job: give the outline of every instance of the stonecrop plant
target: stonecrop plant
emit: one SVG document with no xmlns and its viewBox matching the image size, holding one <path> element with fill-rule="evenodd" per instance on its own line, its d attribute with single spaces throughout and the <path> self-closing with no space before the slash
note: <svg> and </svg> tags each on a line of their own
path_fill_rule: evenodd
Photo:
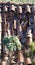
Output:
<svg viewBox="0 0 35 65">
<path fill-rule="evenodd" d="M 15 51 L 18 50 L 16 49 L 21 50 L 21 42 L 20 42 L 18 37 L 16 36 L 12 36 L 8 37 L 9 36 L 3 38 L 3 44 L 6 45 L 9 51 Z"/>
<path fill-rule="evenodd" d="M 27 52 L 25 53 L 26 57 L 31 57 L 35 55 L 35 42 L 31 42 L 33 43 L 28 47 L 30 48 L 30 52 Z"/>
</svg>

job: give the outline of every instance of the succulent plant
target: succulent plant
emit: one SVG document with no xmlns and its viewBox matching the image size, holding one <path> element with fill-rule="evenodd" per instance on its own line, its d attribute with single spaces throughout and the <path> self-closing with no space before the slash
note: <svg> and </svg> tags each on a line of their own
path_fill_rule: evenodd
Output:
<svg viewBox="0 0 35 65">
<path fill-rule="evenodd" d="M 25 55 L 27 57 L 33 57 L 31 56 L 35 55 L 35 42 L 31 42 L 33 43 L 29 46 L 30 48 L 30 52 L 26 52 Z"/>
<path fill-rule="evenodd" d="M 35 50 L 35 42 L 32 42 L 32 44 L 30 46 L 31 49 L 34 50 Z"/>
<path fill-rule="evenodd" d="M 7 46 L 7 48 L 11 51 L 16 51 L 16 49 L 21 50 L 21 42 L 20 42 L 18 37 L 16 36 L 13 36 L 9 37 L 4 37 L 3 40 L 3 44 Z"/>
<path fill-rule="evenodd" d="M 32 42 L 31 46 L 30 44 L 31 51 L 34 55 L 35 53 L 35 42 Z"/>
</svg>

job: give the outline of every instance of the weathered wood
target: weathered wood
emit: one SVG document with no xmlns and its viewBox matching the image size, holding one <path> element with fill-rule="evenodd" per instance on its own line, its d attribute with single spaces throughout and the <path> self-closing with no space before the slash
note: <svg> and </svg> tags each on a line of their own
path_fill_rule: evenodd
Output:
<svg viewBox="0 0 35 65">
<path fill-rule="evenodd" d="M 22 65 L 22 62 L 24 62 L 23 52 L 22 51 L 18 51 L 18 63 L 20 63 L 20 65 Z"/>
<path fill-rule="evenodd" d="M 35 16 L 35 4 L 33 4 L 32 8 L 32 12 Z"/>
<path fill-rule="evenodd" d="M 35 14 L 34 16 L 34 25 L 35 23 Z"/>
<path fill-rule="evenodd" d="M 2 40 L 3 38 L 6 34 L 6 23 L 7 25 L 6 18 L 5 7 L 6 6 L 2 5 L 2 14 L 1 12 L 2 16 L 2 22 L 3 20 L 2 25 Z M 2 46 L 2 51 L 3 49 L 2 54 L 8 54 L 8 52 L 7 48 L 3 45 Z"/>
<path fill-rule="evenodd" d="M 15 13 L 11 12 L 11 7 L 9 7 L 9 9 L 10 13 L 9 11 L 10 19 L 10 25 L 11 31 L 11 35 L 14 35 L 13 24 L 13 18 L 14 14 Z"/>
<path fill-rule="evenodd" d="M 2 61 L 1 65 L 6 65 L 8 63 L 6 61 Z"/>
<path fill-rule="evenodd" d="M 28 2 L 25 3 L 21 2 L 17 2 L 11 1 L 10 4 L 14 4 L 18 5 L 18 4 L 22 5 L 25 4 L 23 5 L 28 4 L 33 5 L 33 3 L 32 2 L 26 3 Z M 9 2 L 3 2 L 4 6 L 6 4 L 9 4 Z M 0 3 L 1 6 L 2 2 L 2 0 Z M 35 2 L 34 3 L 35 5 Z"/>
<path fill-rule="evenodd" d="M 0 22 L 2 22 L 1 12 L 0 15 Z"/>
<path fill-rule="evenodd" d="M 0 32 L 2 32 L 2 23 L 0 23 Z"/>
<path fill-rule="evenodd" d="M 28 46 L 32 44 L 32 35 L 31 30 L 27 30 L 26 35 L 26 43 Z"/>
<path fill-rule="evenodd" d="M 4 57 L 3 57 L 5 61 L 8 61 L 8 57 L 6 56 Z"/>
<path fill-rule="evenodd" d="M 0 14 L 0 61 L 1 59 L 1 54 L 2 44 L 1 40 L 2 42 L 2 20 L 1 13 Z M 1 8 L 0 7 L 0 12 L 1 12 Z"/>
<path fill-rule="evenodd" d="M 2 32 L 0 32 L 0 42 L 2 37 Z"/>
<path fill-rule="evenodd" d="M 16 29 L 16 20 L 14 20 L 14 29 Z"/>
<path fill-rule="evenodd" d="M 4 35 L 5 35 L 6 29 L 6 16 L 5 12 L 5 8 L 2 4 L 2 22 L 3 20 L 2 25 L 3 25 L 2 30 Z M 4 29 L 4 30 L 3 31 L 3 29 Z"/>
<path fill-rule="evenodd" d="M 27 65 L 28 64 L 32 64 L 31 58 L 27 57 L 26 59 L 25 57 L 25 64 Z"/>
<path fill-rule="evenodd" d="M 33 15 L 34 17 L 34 22 L 33 27 L 34 25 L 33 32 L 33 39 L 35 43 L 35 15 Z"/>
<path fill-rule="evenodd" d="M 17 8 L 17 13 L 23 14 L 22 13 L 22 6 L 18 5 Z"/>
</svg>

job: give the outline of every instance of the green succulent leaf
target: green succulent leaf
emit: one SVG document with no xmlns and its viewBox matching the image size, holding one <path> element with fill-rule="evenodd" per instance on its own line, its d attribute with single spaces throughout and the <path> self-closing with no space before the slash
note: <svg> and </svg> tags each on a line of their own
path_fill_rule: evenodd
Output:
<svg viewBox="0 0 35 65">
<path fill-rule="evenodd" d="M 33 43 L 31 44 L 30 47 L 32 51 L 35 50 L 35 42 L 31 42 Z"/>
<path fill-rule="evenodd" d="M 8 37 L 4 37 L 3 40 L 3 44 L 5 45 L 10 42 L 10 41 Z"/>
<path fill-rule="evenodd" d="M 21 43 L 17 37 L 18 36 L 12 36 L 10 37 L 4 37 L 3 40 L 3 44 L 7 46 L 7 48 L 11 51 L 16 51 L 16 49 L 21 50 Z"/>
</svg>

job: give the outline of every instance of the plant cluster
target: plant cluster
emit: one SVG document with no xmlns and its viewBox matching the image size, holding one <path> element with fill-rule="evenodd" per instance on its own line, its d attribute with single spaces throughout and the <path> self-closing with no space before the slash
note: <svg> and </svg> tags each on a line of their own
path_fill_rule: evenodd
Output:
<svg viewBox="0 0 35 65">
<path fill-rule="evenodd" d="M 21 50 L 21 42 L 20 42 L 18 37 L 16 36 L 7 37 L 9 36 L 3 38 L 3 44 L 7 46 L 7 48 L 11 51 L 15 51 L 18 50 L 16 49 Z"/>
</svg>

